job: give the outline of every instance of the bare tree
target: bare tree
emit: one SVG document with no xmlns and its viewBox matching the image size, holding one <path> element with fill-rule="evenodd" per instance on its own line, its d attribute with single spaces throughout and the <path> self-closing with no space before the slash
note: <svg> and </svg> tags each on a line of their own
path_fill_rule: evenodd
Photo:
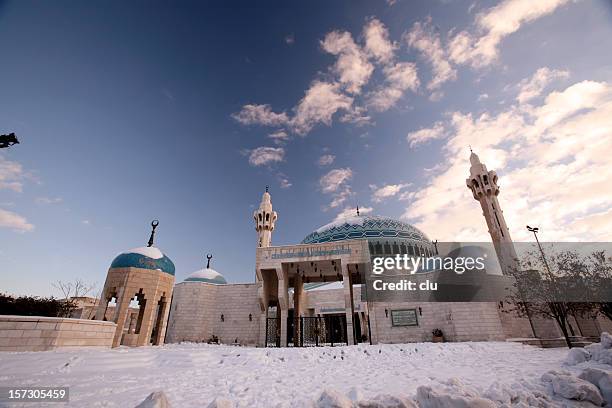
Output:
<svg viewBox="0 0 612 408">
<path fill-rule="evenodd" d="M 590 286 L 595 290 L 594 298 L 599 300 L 596 304 L 598 311 L 612 321 L 612 257 L 606 257 L 605 251 L 596 251 L 589 256 L 588 261 L 590 266 L 589 271 Z"/>
<path fill-rule="evenodd" d="M 538 316 L 555 320 L 564 335 L 567 346 L 571 348 L 569 317 L 593 313 L 598 305 L 592 301 L 595 297 L 592 277 L 595 267 L 593 263 L 581 257 L 574 251 L 555 252 L 545 258 L 542 253 L 534 251 L 527 254 L 520 262 L 520 270 L 511 272 L 515 279 L 515 291 L 507 299 L 511 307 L 508 311 L 516 311 L 520 317 L 531 316 Z"/>
<path fill-rule="evenodd" d="M 75 298 L 84 297 L 95 289 L 97 285 L 95 283 L 91 284 L 87 283 L 79 278 L 77 278 L 72 282 L 66 282 L 59 280 L 51 284 L 62 293 L 64 306 L 61 313 L 63 317 L 69 317 L 76 308 Z"/>
</svg>

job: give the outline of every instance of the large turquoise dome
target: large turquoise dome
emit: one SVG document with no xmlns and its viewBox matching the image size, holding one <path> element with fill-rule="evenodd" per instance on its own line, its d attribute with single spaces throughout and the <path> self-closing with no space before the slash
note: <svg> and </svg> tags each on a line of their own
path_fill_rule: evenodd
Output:
<svg viewBox="0 0 612 408">
<path fill-rule="evenodd" d="M 172 261 L 156 247 L 139 247 L 120 253 L 113 261 L 110 268 L 123 268 L 130 267 L 162 271 L 171 275 L 175 275 L 175 267 Z"/>
<path fill-rule="evenodd" d="M 387 217 L 371 215 L 346 217 L 323 226 L 305 237 L 301 244 L 306 244 L 331 242 L 355 239 L 361 239 L 400 238 L 423 242 L 428 244 L 432 241 L 421 231 L 410 224 Z"/>
</svg>

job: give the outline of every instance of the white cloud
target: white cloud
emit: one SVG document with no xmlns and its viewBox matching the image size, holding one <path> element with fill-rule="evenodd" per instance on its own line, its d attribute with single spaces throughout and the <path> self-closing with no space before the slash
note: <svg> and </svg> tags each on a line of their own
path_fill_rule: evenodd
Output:
<svg viewBox="0 0 612 408">
<path fill-rule="evenodd" d="M 430 237 L 442 240 L 489 240 L 487 228 L 479 206 L 463 183 L 469 172 L 468 152 L 466 146 L 471 145 L 490 170 L 496 170 L 499 176 L 500 192 L 499 200 L 514 240 L 532 240 L 524 227 L 528 222 L 540 226 L 542 239 L 550 241 L 607 241 L 612 239 L 612 222 L 609 216 L 612 211 L 612 162 L 608 159 L 612 148 L 612 83 L 583 81 L 568 87 L 562 91 L 549 93 L 540 106 L 516 105 L 496 114 L 485 113 L 477 116 L 456 112 L 450 116 L 451 135 L 443 149 L 442 166 L 415 195 L 404 216 L 426 231 Z"/>
<path fill-rule="evenodd" d="M 63 201 L 62 198 L 58 197 L 53 198 L 47 197 L 38 197 L 40 198 L 36 198 L 36 202 L 40 204 L 55 204 L 60 203 Z"/>
<path fill-rule="evenodd" d="M 285 38 L 285 43 L 289 45 L 293 45 L 295 42 L 295 37 L 293 33 L 288 35 Z"/>
<path fill-rule="evenodd" d="M 457 79 L 457 72 L 448 61 L 448 57 L 441 43 L 439 33 L 433 30 L 430 17 L 424 23 L 416 22 L 409 33 L 405 33 L 404 37 L 407 43 L 412 47 L 418 50 L 432 66 L 433 69 L 432 78 L 426 87 L 430 90 L 434 90 L 438 88 L 445 82 Z"/>
<path fill-rule="evenodd" d="M 330 193 L 338 191 L 340 187 L 345 186 L 347 182 L 351 179 L 353 174 L 351 168 L 341 168 L 337 169 L 333 169 L 323 176 L 321 178 L 319 183 L 320 183 L 321 188 L 324 193 Z"/>
<path fill-rule="evenodd" d="M 270 164 L 276 162 L 280 162 L 284 160 L 285 150 L 282 148 L 267 147 L 263 146 L 252 150 L 249 153 L 249 163 L 254 166 L 258 166 Z"/>
<path fill-rule="evenodd" d="M 564 70 L 557 70 L 544 67 L 537 70 L 535 74 L 530 78 L 523 79 L 518 85 L 519 93 L 516 99 L 519 103 L 524 103 L 540 95 L 549 83 L 557 79 L 565 79 L 569 77 L 569 72 Z"/>
<path fill-rule="evenodd" d="M 283 189 L 290 188 L 292 185 L 292 183 L 291 183 L 286 175 L 282 173 L 278 173 L 277 176 L 277 178 L 279 182 L 280 188 Z"/>
<path fill-rule="evenodd" d="M 287 133 L 284 129 L 281 129 L 269 134 L 268 137 L 273 140 L 276 145 L 277 143 L 277 145 L 286 143 L 289 139 L 289 135 Z"/>
<path fill-rule="evenodd" d="M 254 124 L 268 126 L 281 126 L 287 123 L 289 119 L 285 112 L 279 113 L 273 112 L 269 104 L 260 105 L 256 104 L 248 104 L 243 106 L 240 112 L 231 115 L 235 120 L 244 125 L 252 125 Z"/>
<path fill-rule="evenodd" d="M 365 46 L 364 48 L 366 52 L 380 63 L 385 64 L 392 61 L 394 57 L 394 53 L 397 46 L 389 40 L 389 34 L 387 29 L 381 21 L 375 18 L 367 22 L 363 30 L 363 35 L 365 39 Z"/>
<path fill-rule="evenodd" d="M 0 209 L 0 228 L 8 228 L 16 232 L 25 232 L 32 231 L 35 226 L 29 223 L 26 218 L 13 212 L 2 209 Z"/>
<path fill-rule="evenodd" d="M 329 205 L 330 208 L 336 208 L 343 204 L 349 197 L 353 194 L 349 186 L 344 186 L 342 189 L 334 193 L 332 197 L 333 198 L 330 204 Z"/>
<path fill-rule="evenodd" d="M 401 98 L 406 90 L 417 91 L 419 84 L 416 67 L 415 63 L 399 62 L 392 65 L 382 68 L 386 78 L 386 85 L 373 92 L 368 95 L 368 107 L 380 112 L 388 110 L 396 104 Z"/>
<path fill-rule="evenodd" d="M 344 114 L 339 118 L 340 122 L 345 123 L 351 123 L 358 127 L 372 124 L 372 118 L 367 114 L 367 110 L 365 107 L 357 106 L 353 106 Z"/>
<path fill-rule="evenodd" d="M 326 154 L 324 155 L 323 155 L 319 158 L 318 163 L 319 166 L 325 166 L 330 165 L 334 162 L 335 158 L 335 156 L 330 154 Z"/>
<path fill-rule="evenodd" d="M 356 208 L 346 207 L 339 213 L 337 215 L 334 220 L 334 222 L 342 220 L 348 218 L 357 216 L 357 212 Z M 359 210 L 360 215 L 365 215 L 371 213 L 372 213 L 373 209 L 372 207 L 360 207 Z"/>
<path fill-rule="evenodd" d="M 332 200 L 328 207 L 332 208 L 336 208 L 343 204 L 353 193 L 348 183 L 352 179 L 353 173 L 350 168 L 338 168 L 330 171 L 320 178 L 319 182 L 322 192 L 332 194 Z"/>
<path fill-rule="evenodd" d="M 537 1 L 527 0 L 505 0 L 497 5 L 477 14 L 475 18 L 475 23 L 477 34 L 472 34 L 466 31 L 462 31 L 453 36 L 449 44 L 449 54 L 452 61 L 459 64 L 468 64 L 474 67 L 482 67 L 490 64 L 498 58 L 499 45 L 504 38 L 520 29 L 523 24 L 528 23 L 553 12 L 559 7 L 570 0 L 541 0 Z"/>
<path fill-rule="evenodd" d="M 484 101 L 488 99 L 489 97 L 490 96 L 486 93 L 482 93 L 484 94 L 480 94 L 477 99 L 479 101 Z"/>
<path fill-rule="evenodd" d="M 331 125 L 333 115 L 340 110 L 350 110 L 353 100 L 352 98 L 342 93 L 338 84 L 320 81 L 313 82 L 295 109 L 295 115 L 291 122 L 292 129 L 297 133 L 301 135 L 307 134 L 316 124 L 321 123 Z"/>
<path fill-rule="evenodd" d="M 442 138 L 445 134 L 444 126 L 442 122 L 437 122 L 430 128 L 423 128 L 419 130 L 412 132 L 408 133 L 407 137 L 410 147 L 414 147 L 418 145 L 426 142 L 430 140 Z"/>
<path fill-rule="evenodd" d="M 380 202 L 384 200 L 395 196 L 411 184 L 407 183 L 405 184 L 391 184 L 380 187 L 373 185 L 370 186 L 373 191 L 372 200 L 375 202 Z"/>
<path fill-rule="evenodd" d="M 338 75 L 340 83 L 345 86 L 348 92 L 358 94 L 363 86 L 367 83 L 374 69 L 373 65 L 369 62 L 367 57 L 361 49 L 354 41 L 350 33 L 337 31 L 332 31 L 326 35 L 325 39 L 320 43 L 324 51 L 337 56 L 337 60 L 332 70 Z"/>
<path fill-rule="evenodd" d="M 12 190 L 16 192 L 22 192 L 23 188 L 23 180 L 26 176 L 24 172 L 23 168 L 20 163 L 12 161 L 6 159 L 0 154 L 0 189 L 7 189 Z"/>
</svg>

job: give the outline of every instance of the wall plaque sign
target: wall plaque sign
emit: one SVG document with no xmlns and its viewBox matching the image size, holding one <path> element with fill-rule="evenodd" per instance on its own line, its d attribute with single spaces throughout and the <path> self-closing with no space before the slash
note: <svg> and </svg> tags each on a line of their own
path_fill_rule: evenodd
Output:
<svg viewBox="0 0 612 408">
<path fill-rule="evenodd" d="M 418 321 L 416 309 L 404 309 L 400 310 L 391 310 L 392 326 L 418 326 Z"/>
</svg>

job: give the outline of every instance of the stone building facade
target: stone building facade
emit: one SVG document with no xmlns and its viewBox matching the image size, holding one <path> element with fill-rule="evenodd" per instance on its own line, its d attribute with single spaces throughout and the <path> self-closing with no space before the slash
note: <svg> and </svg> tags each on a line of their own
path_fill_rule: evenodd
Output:
<svg viewBox="0 0 612 408">
<path fill-rule="evenodd" d="M 356 214 L 328 224 L 308 234 L 299 245 L 272 246 L 272 235 L 279 217 L 273 207 L 270 193 L 266 187 L 259 207 L 253 215 L 257 236 L 254 283 L 228 284 L 223 275 L 211 268 L 211 254 L 206 266 L 172 288 L 174 275 L 162 261 L 165 257 L 161 252 L 151 259 L 143 248 L 130 251 L 146 257 L 133 260 L 131 265 L 112 265 L 105 286 L 104 301 L 115 295 L 121 300 L 113 319 L 122 330 L 117 329 L 114 344 L 159 344 L 164 341 L 164 327 L 167 318 L 166 342 L 212 342 L 269 347 L 371 343 L 398 343 L 432 341 L 435 328 L 443 333 L 445 341 L 498 341 L 518 338 L 538 344 L 554 345 L 561 333 L 551 320 L 520 318 L 504 309 L 504 304 L 496 301 L 433 301 L 427 298 L 412 298 L 408 301 L 372 301 L 369 296 L 362 296 L 366 275 L 371 269 L 373 257 L 400 254 L 412 257 L 430 257 L 439 254 L 440 246 L 412 225 L 387 217 Z M 488 265 L 482 276 L 488 286 L 512 286 L 503 272 L 516 267 L 516 254 L 498 199 L 497 173 L 488 170 L 475 153 L 471 153 L 470 177 L 465 182 L 481 206 L 495 250 L 493 265 Z M 138 296 L 140 289 L 155 302 L 164 300 L 155 311 L 144 309 L 146 331 L 135 337 L 122 319 L 125 300 Z M 570 321 L 576 336 L 597 336 L 609 322 L 585 318 Z M 418 280 L 438 279 L 440 270 L 422 270 L 414 277 Z M 153 315 L 158 316 L 157 333 L 152 336 Z M 104 316 L 106 301 L 99 306 L 99 316 Z"/>
</svg>

